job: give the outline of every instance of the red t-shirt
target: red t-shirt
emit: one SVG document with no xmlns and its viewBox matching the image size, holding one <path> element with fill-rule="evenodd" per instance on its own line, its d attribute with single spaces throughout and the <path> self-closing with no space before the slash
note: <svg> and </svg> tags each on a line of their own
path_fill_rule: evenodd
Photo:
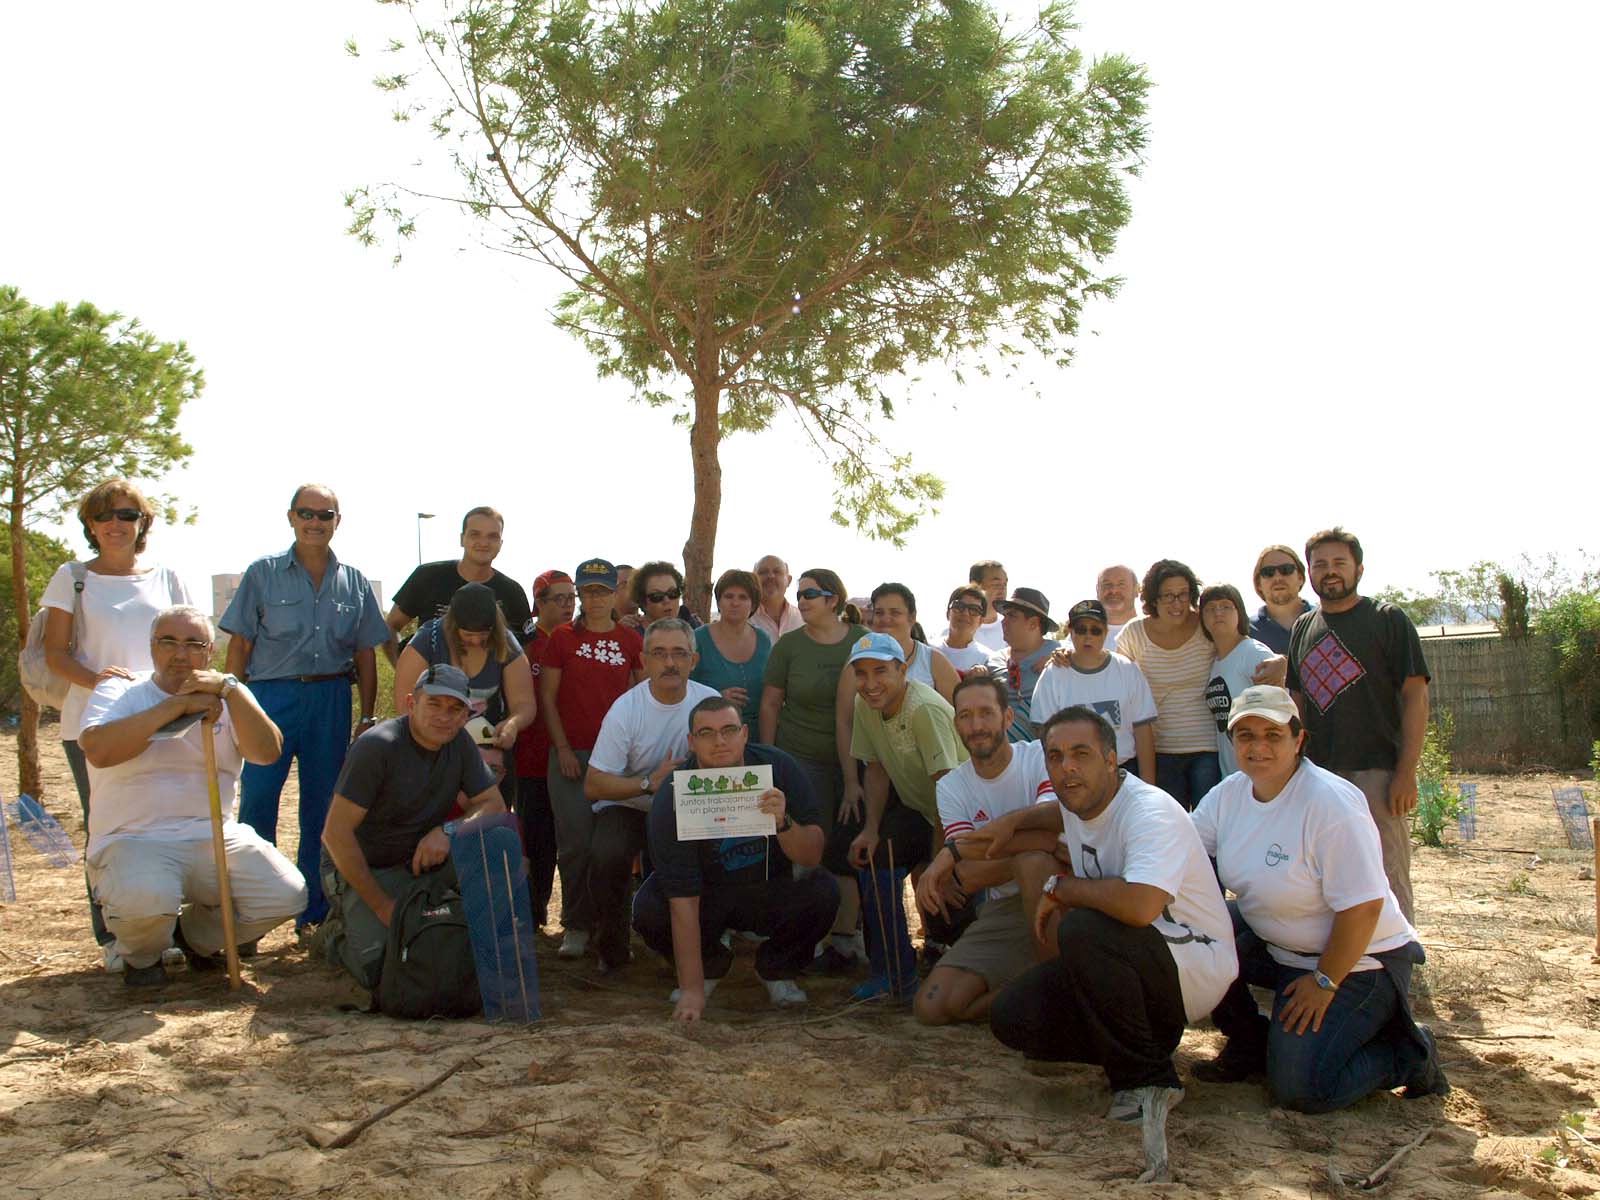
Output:
<svg viewBox="0 0 1600 1200">
<path fill-rule="evenodd" d="M 641 669 L 642 638 L 637 632 L 617 624 L 604 633 L 592 633 L 580 621 L 556 628 L 542 648 L 540 666 L 562 671 L 557 700 L 557 709 L 570 747 L 575 750 L 592 750 L 604 717 L 613 702 L 633 685 L 632 671 Z"/>
<path fill-rule="evenodd" d="M 546 776 L 551 742 L 541 706 L 533 723 L 527 728 L 520 731 L 515 747 L 516 773 L 518 777 L 542 778 Z M 536 698 L 541 667 L 540 658 L 551 636 L 535 624 L 533 634 L 524 637 L 524 652 L 530 664 Z"/>
</svg>

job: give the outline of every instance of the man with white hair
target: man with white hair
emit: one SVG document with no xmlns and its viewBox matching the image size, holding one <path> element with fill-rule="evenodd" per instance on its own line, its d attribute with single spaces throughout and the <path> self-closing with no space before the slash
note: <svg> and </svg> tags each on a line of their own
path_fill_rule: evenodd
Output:
<svg viewBox="0 0 1600 1200">
<path fill-rule="evenodd" d="M 160 986 L 166 979 L 161 952 L 175 943 L 195 967 L 211 968 L 224 940 L 219 881 L 213 847 L 206 759 L 198 720 L 183 728 L 168 728 L 190 714 L 212 724 L 220 793 L 230 809 L 241 764 L 275 762 L 281 750 L 281 733 L 237 677 L 209 670 L 214 636 L 208 616 L 191 606 L 176 606 L 159 612 L 151 628 L 152 671 L 104 679 L 88 699 L 80 742 L 89 769 L 92 793 L 87 861 L 90 883 L 123 962 L 124 982 L 131 987 Z M 251 942 L 302 911 L 307 893 L 304 878 L 292 863 L 247 825 L 226 820 L 223 832 L 238 943 Z"/>
</svg>

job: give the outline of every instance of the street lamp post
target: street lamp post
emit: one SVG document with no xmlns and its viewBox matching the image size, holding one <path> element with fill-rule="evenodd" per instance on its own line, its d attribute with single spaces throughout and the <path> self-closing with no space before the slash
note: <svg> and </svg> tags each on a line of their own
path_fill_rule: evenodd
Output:
<svg viewBox="0 0 1600 1200">
<path fill-rule="evenodd" d="M 416 512 L 417 546 L 417 562 L 420 567 L 422 560 L 421 522 L 426 519 L 432 519 L 436 514 L 422 512 Z"/>
</svg>

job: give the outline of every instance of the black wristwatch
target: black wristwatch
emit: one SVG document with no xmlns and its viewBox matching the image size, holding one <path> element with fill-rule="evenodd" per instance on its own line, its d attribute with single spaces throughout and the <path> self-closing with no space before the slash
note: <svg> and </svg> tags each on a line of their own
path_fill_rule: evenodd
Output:
<svg viewBox="0 0 1600 1200">
<path fill-rule="evenodd" d="M 950 852 L 954 861 L 958 863 L 962 860 L 962 856 L 959 850 L 957 842 L 953 839 L 949 839 L 944 842 L 944 848 Z"/>
<path fill-rule="evenodd" d="M 777 833 L 781 833 L 789 831 L 795 825 L 787 811 L 784 814 L 783 823 L 777 827 Z"/>
</svg>

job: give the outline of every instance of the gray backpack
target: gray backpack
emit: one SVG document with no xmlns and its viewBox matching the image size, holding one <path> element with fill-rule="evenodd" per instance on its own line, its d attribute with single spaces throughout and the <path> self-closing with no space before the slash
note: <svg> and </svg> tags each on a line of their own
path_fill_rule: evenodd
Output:
<svg viewBox="0 0 1600 1200">
<path fill-rule="evenodd" d="M 19 681 L 28 695 L 42 708 L 61 709 L 70 688 L 70 682 L 50 669 L 46 658 L 45 631 L 48 609 L 41 605 L 33 615 L 25 643 L 18 655 Z M 71 635 L 67 649 L 69 654 L 75 653 L 82 637 L 82 598 L 87 572 L 87 564 L 73 561 L 69 566 L 74 585 L 74 598 Z"/>
</svg>

